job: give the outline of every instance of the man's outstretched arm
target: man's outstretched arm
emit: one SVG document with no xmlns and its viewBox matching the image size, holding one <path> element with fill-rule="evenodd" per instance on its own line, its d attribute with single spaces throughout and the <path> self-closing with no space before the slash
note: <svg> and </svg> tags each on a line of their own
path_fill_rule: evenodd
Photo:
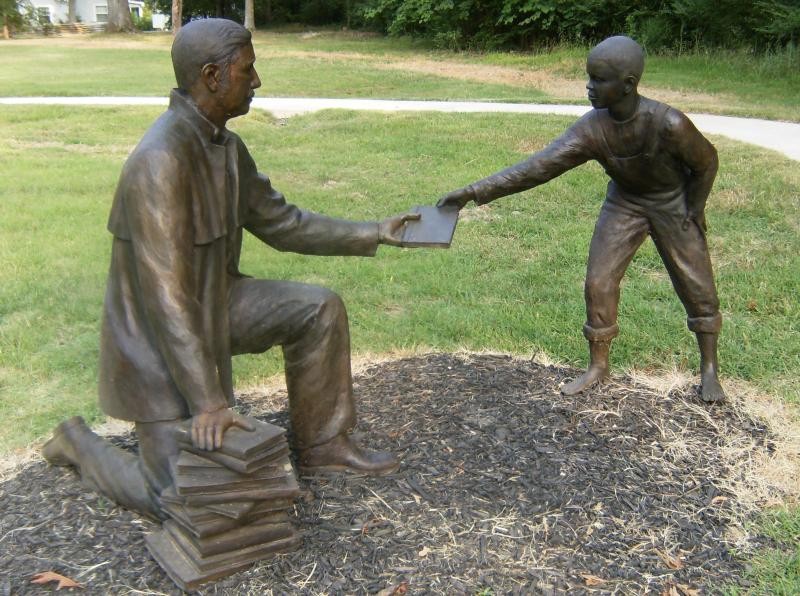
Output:
<svg viewBox="0 0 800 596">
<path fill-rule="evenodd" d="M 268 177 L 258 174 L 251 182 L 248 191 L 248 216 L 243 227 L 277 250 L 317 255 L 371 256 L 375 254 L 378 244 L 399 245 L 405 223 L 418 218 L 417 214 L 406 214 L 390 217 L 378 222 L 360 222 L 333 218 L 301 209 L 287 202 L 284 196 L 272 186 Z"/>
</svg>

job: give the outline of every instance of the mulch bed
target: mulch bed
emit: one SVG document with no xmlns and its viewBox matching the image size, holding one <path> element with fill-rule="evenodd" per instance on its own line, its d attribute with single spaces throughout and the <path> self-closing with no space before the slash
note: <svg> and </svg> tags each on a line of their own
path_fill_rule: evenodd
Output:
<svg viewBox="0 0 800 596">
<path fill-rule="evenodd" d="M 766 426 L 726 405 L 709 407 L 701 403 L 694 388 L 660 396 L 621 377 L 578 397 L 561 397 L 557 385 L 577 371 L 503 356 L 439 354 L 377 364 L 356 378 L 361 440 L 369 446 L 404 453 L 403 467 L 388 478 L 338 477 L 300 479 L 306 495 L 296 503 L 297 524 L 305 536 L 302 549 L 264 562 L 202 590 L 205 594 L 362 593 L 517 593 L 521 594 L 644 593 L 687 595 L 719 588 L 727 582 L 742 585 L 742 563 L 732 555 L 733 536 L 746 518 L 729 487 L 747 468 L 740 465 L 758 450 L 771 448 Z M 88 593 L 178 593 L 147 552 L 141 535 L 155 526 L 83 489 L 72 471 L 35 462 L 0 485 L 0 595 L 52 591 L 29 583 L 32 574 L 51 569 L 82 583 Z M 242 396 L 240 409 L 285 427 L 289 422 L 285 411 L 266 413 L 256 396 Z M 132 436 L 114 437 L 116 443 L 135 448 Z M 748 451 L 727 449 L 733 443 L 753 445 Z"/>
</svg>

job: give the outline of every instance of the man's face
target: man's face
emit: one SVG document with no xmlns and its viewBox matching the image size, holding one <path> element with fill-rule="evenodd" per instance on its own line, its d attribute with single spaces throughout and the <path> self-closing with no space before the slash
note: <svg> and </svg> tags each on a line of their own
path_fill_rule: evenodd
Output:
<svg viewBox="0 0 800 596">
<path fill-rule="evenodd" d="M 254 66 L 255 56 L 252 44 L 248 43 L 237 51 L 228 67 L 222 70 L 218 99 L 220 105 L 223 109 L 227 120 L 245 114 L 249 111 L 251 101 L 254 95 L 254 90 L 261 86 L 261 82 Z"/>
<path fill-rule="evenodd" d="M 611 107 L 627 95 L 627 84 L 624 77 L 615 69 L 610 66 L 605 60 L 594 58 L 590 56 L 587 62 L 586 70 L 588 77 L 586 86 L 588 98 L 594 108 L 599 109 Z"/>
</svg>

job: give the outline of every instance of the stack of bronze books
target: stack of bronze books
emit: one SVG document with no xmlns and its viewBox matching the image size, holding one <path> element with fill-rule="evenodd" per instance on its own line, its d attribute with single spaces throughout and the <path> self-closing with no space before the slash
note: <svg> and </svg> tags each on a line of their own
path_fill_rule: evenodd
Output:
<svg viewBox="0 0 800 596">
<path fill-rule="evenodd" d="M 160 530 L 146 537 L 147 546 L 153 556 L 180 588 L 190 591 L 205 582 L 225 577 L 275 553 L 293 550 L 299 546 L 301 539 L 289 520 L 288 513 L 299 490 L 291 463 L 284 429 L 248 417 L 256 430 L 246 431 L 233 426 L 225 433 L 222 447 L 214 451 L 205 451 L 194 447 L 191 442 L 189 421 L 179 428 L 179 440 L 183 450 L 174 465 L 174 486 L 161 494 L 162 508 L 169 517 Z"/>
</svg>

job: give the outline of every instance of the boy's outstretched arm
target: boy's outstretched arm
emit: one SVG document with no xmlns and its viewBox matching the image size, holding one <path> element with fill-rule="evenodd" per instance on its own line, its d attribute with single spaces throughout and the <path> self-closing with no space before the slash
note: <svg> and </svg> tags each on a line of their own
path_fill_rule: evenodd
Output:
<svg viewBox="0 0 800 596">
<path fill-rule="evenodd" d="M 585 162 L 593 157 L 590 149 L 591 145 L 585 115 L 562 135 L 545 148 L 517 164 L 445 195 L 437 203 L 437 207 L 452 206 L 462 208 L 470 201 L 474 200 L 477 205 L 486 204 L 498 198 L 530 189 L 546 182 Z"/>
<path fill-rule="evenodd" d="M 673 111 L 668 120 L 670 141 L 675 150 L 676 156 L 688 168 L 689 174 L 686 191 L 686 201 L 687 213 L 683 226 L 686 230 L 693 220 L 705 231 L 706 227 L 705 214 L 705 206 L 716 176 L 718 168 L 718 159 L 717 152 L 713 145 L 698 131 L 694 125 L 684 114 Z"/>
</svg>

